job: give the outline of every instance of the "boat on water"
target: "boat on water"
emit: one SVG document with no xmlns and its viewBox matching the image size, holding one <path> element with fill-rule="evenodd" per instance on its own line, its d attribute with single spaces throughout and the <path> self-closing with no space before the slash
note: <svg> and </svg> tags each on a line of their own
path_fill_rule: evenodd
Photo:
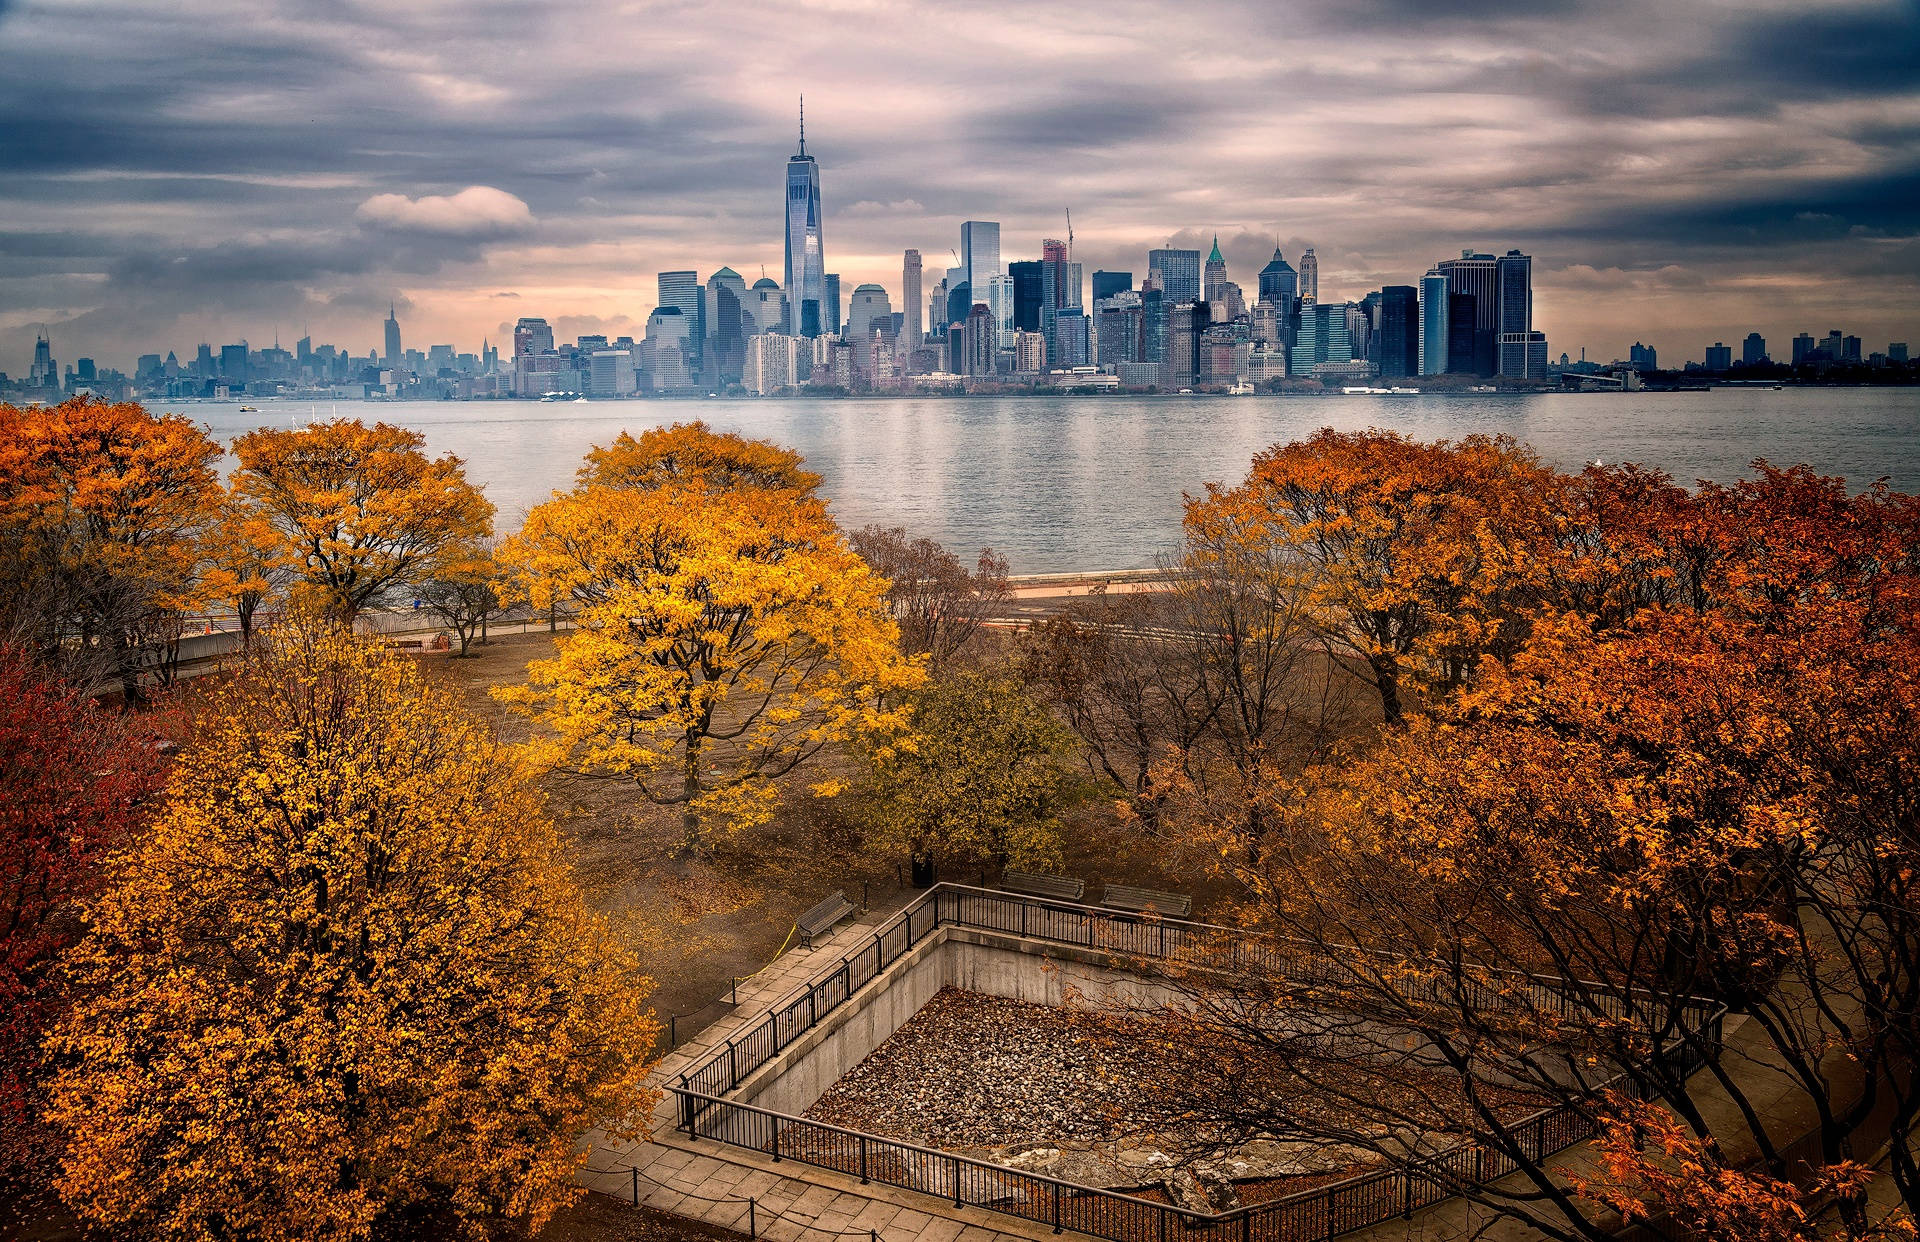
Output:
<svg viewBox="0 0 1920 1242">
<path fill-rule="evenodd" d="M 583 394 L 568 390 L 559 390 L 544 392 L 539 399 L 543 402 L 566 403 L 583 402 L 587 399 Z"/>
<path fill-rule="evenodd" d="M 246 405 L 239 406 L 239 412 L 247 413 L 258 412 L 257 407 Z"/>
<path fill-rule="evenodd" d="M 1242 381 L 1231 385 L 1227 390 L 1227 396 L 1250 396 L 1255 394 L 1255 386 L 1249 382 Z"/>
</svg>

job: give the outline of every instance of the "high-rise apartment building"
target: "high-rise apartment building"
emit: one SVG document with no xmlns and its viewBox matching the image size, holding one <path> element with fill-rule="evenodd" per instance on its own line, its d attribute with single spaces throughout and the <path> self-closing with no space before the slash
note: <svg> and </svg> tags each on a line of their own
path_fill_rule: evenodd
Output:
<svg viewBox="0 0 1920 1242">
<path fill-rule="evenodd" d="M 1302 255 L 1298 275 L 1300 300 L 1318 303 L 1319 299 L 1319 268 L 1316 250 L 1308 247 Z"/>
<path fill-rule="evenodd" d="M 986 302 L 986 282 L 988 277 L 1002 274 L 1000 239 L 1000 226 L 997 222 L 967 221 L 962 223 L 960 254 L 964 280 L 970 288 L 973 300 L 976 304 Z"/>
<path fill-rule="evenodd" d="M 1474 300 L 1474 325 L 1466 343 L 1471 359 L 1470 372 L 1484 376 L 1497 374 L 1500 313 L 1499 282 L 1495 256 L 1463 250 L 1458 260 L 1443 260 L 1436 267 L 1448 276 L 1450 294 L 1471 296 Z M 1460 344 L 1452 342 L 1457 354 Z"/>
<path fill-rule="evenodd" d="M 806 153 L 804 134 L 804 104 L 802 100 L 798 149 L 787 164 L 785 215 L 785 285 L 790 320 L 786 328 L 789 335 L 811 337 L 820 335 L 826 296 L 822 225 L 820 173 L 817 161 Z"/>
<path fill-rule="evenodd" d="M 389 367 L 399 366 L 404 359 L 400 329 L 395 312 L 394 306 L 391 302 L 389 315 L 384 324 L 384 343 L 383 364 Z"/>
<path fill-rule="evenodd" d="M 1725 372 L 1732 368 L 1732 348 L 1718 341 L 1705 349 L 1704 369 L 1710 372 Z"/>
<path fill-rule="evenodd" d="M 1202 300 L 1201 253 L 1197 250 L 1175 249 L 1157 249 L 1149 251 L 1149 273 L 1170 305 Z"/>
<path fill-rule="evenodd" d="M 1658 370 L 1657 350 L 1653 347 L 1636 341 L 1629 349 L 1629 365 L 1638 370 L 1653 371 Z"/>
<path fill-rule="evenodd" d="M 1446 273 L 1432 269 L 1422 277 L 1418 289 L 1419 306 L 1418 311 L 1419 323 L 1418 374 L 1424 376 L 1445 373 L 1448 368 L 1449 350 L 1448 346 L 1449 306 L 1448 281 Z"/>
<path fill-rule="evenodd" d="M 1816 347 L 1816 342 L 1810 333 L 1802 332 L 1794 337 L 1792 341 L 1792 365 L 1797 367 L 1809 361 Z"/>
<path fill-rule="evenodd" d="M 975 377 L 993 375 L 998 352 L 998 328 L 987 305 L 976 303 L 964 319 L 962 330 L 962 366 L 959 373 Z"/>
<path fill-rule="evenodd" d="M 750 393 L 765 396 L 802 383 L 807 378 L 799 373 L 801 365 L 800 341 L 792 336 L 775 333 L 762 333 L 748 339 L 743 384 Z"/>
<path fill-rule="evenodd" d="M 1768 361 L 1766 340 L 1759 332 L 1750 332 L 1745 339 L 1742 348 L 1742 364 L 1749 366 L 1763 364 Z"/>
<path fill-rule="evenodd" d="M 903 254 L 902 308 L 903 320 L 899 343 L 904 353 L 908 355 L 921 344 L 924 334 L 923 322 L 922 259 L 918 249 L 906 249 Z"/>
</svg>

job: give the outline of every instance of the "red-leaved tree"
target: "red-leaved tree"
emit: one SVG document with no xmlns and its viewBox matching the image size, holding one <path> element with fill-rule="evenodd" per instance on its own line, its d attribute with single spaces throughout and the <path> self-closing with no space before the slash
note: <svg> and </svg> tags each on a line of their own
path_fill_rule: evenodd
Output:
<svg viewBox="0 0 1920 1242">
<path fill-rule="evenodd" d="M 40 1036 L 63 1006 L 56 968 L 59 956 L 80 934 L 77 900 L 92 889 L 105 853 L 129 833 L 161 785 L 165 765 L 141 722 L 101 710 L 33 662 L 20 648 L 0 646 L 0 1174 L 31 1168 L 49 1154 L 38 1127 L 41 1090 Z"/>
</svg>

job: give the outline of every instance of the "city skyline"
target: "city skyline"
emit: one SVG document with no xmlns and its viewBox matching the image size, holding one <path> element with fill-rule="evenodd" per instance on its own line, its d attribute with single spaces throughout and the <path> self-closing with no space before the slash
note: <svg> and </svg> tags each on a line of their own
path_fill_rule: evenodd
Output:
<svg viewBox="0 0 1920 1242">
<path fill-rule="evenodd" d="M 1273 33 L 1250 6 L 1220 6 L 1178 17 L 1148 7 L 979 9 L 978 38 L 938 66 L 881 52 L 912 45 L 912 11 L 880 3 L 851 21 L 810 9 L 723 32 L 685 12 L 651 11 L 635 26 L 665 37 L 599 40 L 563 66 L 540 61 L 549 34 L 508 27 L 503 12 L 427 9 L 315 19 L 291 8 L 241 26 L 113 2 L 0 6 L 10 45 L 34 50 L 0 67 L 0 100 L 31 122 L 0 137 L 7 225 L 0 225 L 0 371 L 25 372 L 38 326 L 103 360 L 272 330 L 377 350 L 379 318 L 391 300 L 416 341 L 497 341 L 521 314 L 546 314 L 562 335 L 643 333 L 662 270 L 783 275 L 780 229 L 767 208 L 803 89 L 813 111 L 829 268 L 848 291 L 871 281 L 900 296 L 902 250 L 918 247 L 939 272 L 964 220 L 999 221 L 1003 259 L 1033 257 L 1073 208 L 1082 267 L 1141 270 L 1148 249 L 1209 249 L 1216 231 L 1232 277 L 1246 289 L 1277 243 L 1290 257 L 1315 249 L 1326 301 L 1412 281 L 1450 253 L 1517 247 L 1535 257 L 1536 324 L 1559 349 L 1612 358 L 1643 338 L 1681 357 L 1755 330 L 1772 340 L 1838 325 L 1873 340 L 1911 337 L 1920 259 L 1912 4 L 1657 9 L 1662 39 L 1648 40 L 1627 7 L 1600 29 L 1568 5 L 1304 5 Z M 97 92 L 49 91 L 85 57 Z M 1060 41 L 1086 55 L 1040 74 Z M 179 72 L 179 58 L 207 57 L 208 73 Z M 797 37 L 807 56 L 769 57 Z"/>
</svg>

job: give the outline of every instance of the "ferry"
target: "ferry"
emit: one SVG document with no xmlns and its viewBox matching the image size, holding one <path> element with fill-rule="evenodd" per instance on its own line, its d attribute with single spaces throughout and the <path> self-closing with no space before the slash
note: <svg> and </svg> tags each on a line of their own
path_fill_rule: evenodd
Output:
<svg viewBox="0 0 1920 1242">
<path fill-rule="evenodd" d="M 1420 389 L 1407 387 L 1347 386 L 1342 389 L 1344 395 L 1376 395 L 1407 396 L 1420 395 Z"/>
<path fill-rule="evenodd" d="M 239 407 L 239 412 L 247 413 L 258 412 L 258 408 L 248 405 L 243 405 Z"/>
</svg>

